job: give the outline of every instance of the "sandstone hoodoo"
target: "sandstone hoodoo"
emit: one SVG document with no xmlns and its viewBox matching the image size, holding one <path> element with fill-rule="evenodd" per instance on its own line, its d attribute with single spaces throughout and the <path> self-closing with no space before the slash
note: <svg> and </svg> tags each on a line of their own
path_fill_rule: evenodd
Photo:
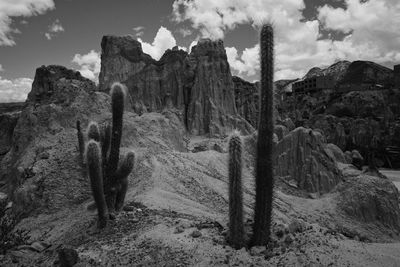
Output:
<svg viewBox="0 0 400 267">
<path fill-rule="evenodd" d="M 176 47 L 171 50 L 167 50 L 158 62 L 142 51 L 141 43 L 128 36 L 121 37 L 111 36 L 104 36 L 102 42 L 102 62 L 99 80 L 99 89 L 105 92 L 114 81 L 120 81 L 127 86 L 129 93 L 128 99 L 133 110 L 140 115 L 146 112 L 160 112 L 166 105 L 166 98 L 170 101 L 179 114 L 188 131 L 195 134 L 225 135 L 234 128 L 240 128 L 245 134 L 253 129 L 250 124 L 237 113 L 235 104 L 234 85 L 227 60 L 226 54 L 222 41 L 213 41 L 206 39 L 202 39 L 192 49 L 190 54 Z"/>
</svg>

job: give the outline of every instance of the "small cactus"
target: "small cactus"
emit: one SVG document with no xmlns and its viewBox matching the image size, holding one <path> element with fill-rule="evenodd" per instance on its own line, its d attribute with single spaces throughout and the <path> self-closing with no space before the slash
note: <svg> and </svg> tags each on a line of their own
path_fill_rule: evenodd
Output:
<svg viewBox="0 0 400 267">
<path fill-rule="evenodd" d="M 92 193 L 97 207 L 98 215 L 98 228 L 104 228 L 107 223 L 107 205 L 105 199 L 103 188 L 103 179 L 102 162 L 101 151 L 99 143 L 91 139 L 86 146 L 86 158 L 88 173 L 90 178 Z"/>
<path fill-rule="evenodd" d="M 229 241 L 234 248 L 238 249 L 244 246 L 244 236 L 243 213 L 243 203 L 242 180 L 242 142 L 240 136 L 238 132 L 234 132 L 229 139 L 229 207 Z"/>
<path fill-rule="evenodd" d="M 273 108 L 274 100 L 273 102 L 274 90 L 273 83 L 274 65 L 273 56 L 274 51 L 273 28 L 271 24 L 267 24 L 262 26 L 260 37 L 261 63 L 261 89 L 259 121 L 256 160 L 256 195 L 252 245 L 257 246 L 267 245 L 270 239 L 273 193 L 274 182 L 273 169 L 273 139 L 274 127 Z"/>
</svg>

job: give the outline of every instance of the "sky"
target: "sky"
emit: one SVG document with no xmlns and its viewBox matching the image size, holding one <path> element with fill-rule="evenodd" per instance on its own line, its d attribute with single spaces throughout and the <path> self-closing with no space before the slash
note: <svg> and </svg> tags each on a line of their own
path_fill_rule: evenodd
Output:
<svg viewBox="0 0 400 267">
<path fill-rule="evenodd" d="M 400 62 L 400 1 L 395 0 L 234 0 L 0 0 L 0 102 L 24 101 L 31 87 L 36 68 L 45 65 L 55 64 L 78 70 L 84 76 L 97 82 L 100 69 L 101 39 L 103 35 L 132 35 L 142 43 L 143 51 L 158 60 L 166 49 L 177 46 L 189 52 L 191 47 L 201 38 L 223 39 L 232 73 L 249 81 L 257 81 L 259 70 L 259 55 L 258 32 L 261 25 L 266 22 L 273 22 L 275 30 L 275 80 L 303 77 L 310 68 L 328 66 L 340 60 L 370 60 L 391 68 Z"/>
</svg>

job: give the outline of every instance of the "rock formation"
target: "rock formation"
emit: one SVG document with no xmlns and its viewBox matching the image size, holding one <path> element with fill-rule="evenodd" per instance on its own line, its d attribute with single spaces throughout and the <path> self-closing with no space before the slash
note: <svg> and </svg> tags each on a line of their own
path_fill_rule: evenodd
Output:
<svg viewBox="0 0 400 267">
<path fill-rule="evenodd" d="M 0 160 L 2 156 L 3 156 L 10 150 L 12 142 L 12 136 L 20 114 L 20 112 L 9 112 L 11 113 L 6 113 L 0 114 L 0 126 L 1 124 L 0 133 Z"/>
<path fill-rule="evenodd" d="M 340 192 L 338 199 L 339 200 L 338 207 L 348 215 L 362 222 L 370 223 L 373 222 L 381 222 L 386 226 L 394 229 L 398 231 L 400 230 L 400 210 L 398 201 L 399 193 L 393 183 L 386 179 L 364 175 L 350 178 L 344 183 L 338 186 L 338 192 Z"/>
<path fill-rule="evenodd" d="M 251 83 L 244 80 L 234 75 L 233 80 L 235 91 L 235 100 L 236 106 L 238 113 L 250 123 L 253 127 L 257 127 L 258 120 L 259 102 L 259 88 L 255 83 Z"/>
<path fill-rule="evenodd" d="M 332 153 L 326 152 L 329 150 L 322 135 L 318 132 L 299 127 L 285 136 L 276 146 L 275 151 L 275 157 L 276 175 L 288 180 L 294 180 L 299 188 L 311 193 L 323 193 L 330 192 L 341 180 L 341 175 L 334 157 L 331 157 Z"/>
<path fill-rule="evenodd" d="M 97 121 L 103 123 L 110 120 L 110 95 L 97 91 L 94 83 L 75 72 L 60 66 L 43 66 L 37 69 L 31 93 L 14 129 L 11 148 L 1 161 L 0 168 L 0 185 L 5 183 L 7 191 L 13 200 L 13 210 L 24 215 L 43 212 L 54 212 L 87 199 L 91 197 L 89 183 L 85 176 L 80 164 L 75 125 L 78 118 L 82 123 L 82 128 L 85 129 L 89 121 Z M 132 145 L 141 149 L 158 149 L 173 148 L 178 151 L 184 151 L 182 137 L 184 130 L 177 115 L 170 111 L 166 111 L 162 114 L 148 113 L 140 117 L 130 112 L 126 112 L 122 142 L 122 146 L 128 142 Z M 153 143 L 161 137 L 163 142 Z"/>
<path fill-rule="evenodd" d="M 234 128 L 240 128 L 244 133 L 252 131 L 252 126 L 239 116 L 235 107 L 234 86 L 224 47 L 222 41 L 214 42 L 208 39 L 200 40 L 197 45 L 193 47 L 190 54 L 176 47 L 166 51 L 158 62 L 142 51 L 141 43 L 128 36 L 121 37 L 109 36 L 104 36 L 102 42 L 102 63 L 99 81 L 99 89 L 105 92 L 114 81 L 120 81 L 128 86 L 130 103 L 134 111 L 139 114 L 146 112 L 161 111 L 166 105 L 167 97 L 172 103 L 173 107 L 179 110 L 182 121 L 190 132 L 194 134 L 209 134 L 213 136 L 223 135 Z"/>
</svg>

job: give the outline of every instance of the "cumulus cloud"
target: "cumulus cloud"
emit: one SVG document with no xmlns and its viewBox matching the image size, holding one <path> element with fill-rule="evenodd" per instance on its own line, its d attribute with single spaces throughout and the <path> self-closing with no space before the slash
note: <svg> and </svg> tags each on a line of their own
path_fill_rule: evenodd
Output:
<svg viewBox="0 0 400 267">
<path fill-rule="evenodd" d="M 12 80 L 4 79 L 0 76 L 0 102 L 22 102 L 26 100 L 27 96 L 31 89 L 31 87 L 33 80 L 29 78 L 20 78 Z"/>
<path fill-rule="evenodd" d="M 54 9 L 55 5 L 53 0 L 10 0 L 6 1 L 1 1 L 0 6 L 0 46 L 12 46 L 16 44 L 12 35 L 19 32 L 19 30 L 13 27 L 12 28 L 13 18 L 23 16 L 24 18 L 32 16 L 40 15 L 45 13 L 49 10 Z"/>
<path fill-rule="evenodd" d="M 241 24 L 250 24 L 257 29 L 265 22 L 272 21 L 275 29 L 275 40 L 276 68 L 275 79 L 302 77 L 311 67 L 331 64 L 340 59 L 355 60 L 360 59 L 371 60 L 389 66 L 400 60 L 398 45 L 400 38 L 400 2 L 396 0 L 376 0 L 372 1 L 345 0 L 346 8 L 336 8 L 326 5 L 318 9 L 317 19 L 310 21 L 304 21 L 301 10 L 305 8 L 304 1 L 292 0 L 255 0 L 251 1 L 243 0 L 223 0 L 219 1 L 203 0 L 175 0 L 173 4 L 173 17 L 178 22 L 190 22 L 193 28 L 198 29 L 203 37 L 214 39 L 224 38 L 225 34 Z M 234 73 L 250 79 L 259 70 L 258 51 L 259 47 L 256 44 L 239 52 L 235 47 L 226 48 L 228 59 Z M 329 30 L 341 31 L 347 35 L 343 40 L 321 39 L 320 27 Z"/>
<path fill-rule="evenodd" d="M 225 48 L 227 55 L 228 61 L 232 70 L 236 71 L 238 75 L 254 76 L 259 69 L 259 45 L 257 44 L 251 48 L 246 48 L 239 57 L 238 52 L 235 47 L 227 47 Z"/>
<path fill-rule="evenodd" d="M 159 60 L 164 53 L 167 49 L 170 49 L 176 46 L 176 40 L 173 35 L 169 30 L 164 27 L 161 26 L 158 31 L 152 43 L 151 44 L 146 42 L 139 38 L 138 41 L 141 42 L 143 51 L 148 54 L 153 58 L 157 60 Z M 186 51 L 187 49 L 184 47 L 178 47 L 181 49 Z"/>
<path fill-rule="evenodd" d="M 142 26 L 136 26 L 138 27 L 134 27 L 133 30 L 135 34 L 136 38 L 137 38 L 141 37 L 144 33 L 144 28 L 146 27 Z"/>
<path fill-rule="evenodd" d="M 64 32 L 64 29 L 59 20 L 60 19 L 56 19 L 48 28 L 48 32 L 45 33 L 45 37 L 49 40 L 51 40 L 56 34 L 60 32 Z"/>
<path fill-rule="evenodd" d="M 100 72 L 101 64 L 100 53 L 99 53 L 94 50 L 92 50 L 88 53 L 83 55 L 79 54 L 75 54 L 72 60 L 72 63 L 76 63 L 79 67 L 78 71 L 80 71 L 81 75 L 96 82 L 97 84 L 98 80 L 98 76 Z"/>
</svg>

